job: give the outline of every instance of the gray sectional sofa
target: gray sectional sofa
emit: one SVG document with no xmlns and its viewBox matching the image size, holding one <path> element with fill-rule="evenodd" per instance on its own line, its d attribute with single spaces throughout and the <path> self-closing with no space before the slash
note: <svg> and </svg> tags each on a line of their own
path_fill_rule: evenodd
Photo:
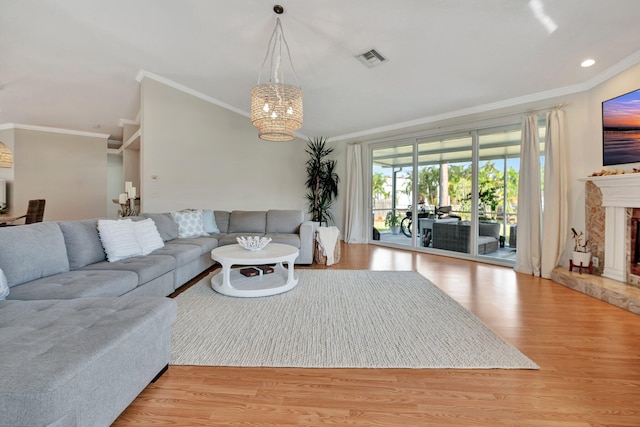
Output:
<svg viewBox="0 0 640 427">
<path fill-rule="evenodd" d="M 166 296 L 213 265 L 209 252 L 217 246 L 234 243 L 239 235 L 267 235 L 274 241 L 299 247 L 300 255 L 295 263 L 312 264 L 316 223 L 305 221 L 302 211 L 271 210 L 267 211 L 214 211 L 219 234 L 179 239 L 177 225 L 169 213 L 143 214 L 134 220 L 152 218 L 164 242 L 164 247 L 146 255 L 108 263 L 97 229 L 97 219 L 40 223 L 0 229 L 0 268 L 6 277 L 10 290 L 7 300 L 0 300 L 0 426 L 108 426 L 154 378 L 166 368 L 170 359 L 171 326 L 176 317 L 176 302 Z"/>
</svg>

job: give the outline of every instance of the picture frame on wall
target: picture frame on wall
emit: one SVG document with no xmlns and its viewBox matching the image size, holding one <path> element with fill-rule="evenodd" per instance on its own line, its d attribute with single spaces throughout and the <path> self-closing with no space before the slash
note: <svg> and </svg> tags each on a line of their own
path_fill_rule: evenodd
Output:
<svg viewBox="0 0 640 427">
<path fill-rule="evenodd" d="M 603 166 L 607 166 L 640 162 L 640 89 L 633 91 L 602 102 L 602 119 L 603 149 Z"/>
</svg>

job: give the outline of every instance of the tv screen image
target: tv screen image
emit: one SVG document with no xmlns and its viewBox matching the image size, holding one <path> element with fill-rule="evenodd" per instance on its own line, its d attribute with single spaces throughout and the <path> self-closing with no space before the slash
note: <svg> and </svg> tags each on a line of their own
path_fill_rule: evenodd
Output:
<svg viewBox="0 0 640 427">
<path fill-rule="evenodd" d="M 603 136 L 603 165 L 605 166 L 640 162 L 640 89 L 602 102 Z"/>
</svg>

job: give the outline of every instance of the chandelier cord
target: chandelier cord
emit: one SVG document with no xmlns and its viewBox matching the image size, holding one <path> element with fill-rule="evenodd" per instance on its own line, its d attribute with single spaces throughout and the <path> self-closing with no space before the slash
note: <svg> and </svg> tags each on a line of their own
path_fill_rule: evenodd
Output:
<svg viewBox="0 0 640 427">
<path fill-rule="evenodd" d="M 267 51 L 263 60 L 259 74 L 257 84 L 259 85 L 261 81 L 261 77 L 267 60 L 271 53 L 271 69 L 275 69 L 275 77 L 276 83 L 279 83 L 277 76 L 279 65 L 281 61 L 281 45 L 278 54 L 277 64 L 274 68 L 273 61 L 274 61 L 278 38 L 283 42 L 286 49 L 290 64 L 297 86 L 300 87 L 300 86 L 296 71 L 291 57 L 290 50 L 283 31 L 280 19 L 278 17 L 273 31 L 268 44 Z M 280 29 L 279 36 L 277 38 L 278 30 Z"/>
<path fill-rule="evenodd" d="M 273 41 L 276 34 L 277 27 L 277 23 L 276 26 L 273 31 L 268 44 L 266 53 L 259 72 L 257 84 L 259 85 L 261 81 L 261 76 L 263 72 L 264 68 L 265 65 L 270 53 L 272 52 L 271 45 Z"/>
</svg>

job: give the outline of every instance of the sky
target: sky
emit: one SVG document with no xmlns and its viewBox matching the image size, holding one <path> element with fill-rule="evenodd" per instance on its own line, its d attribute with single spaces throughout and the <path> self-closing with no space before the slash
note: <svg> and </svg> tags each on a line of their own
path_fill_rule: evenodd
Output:
<svg viewBox="0 0 640 427">
<path fill-rule="evenodd" d="M 631 127 L 640 128 L 640 89 L 607 101 L 603 102 L 603 125 L 606 127 Z"/>
</svg>

